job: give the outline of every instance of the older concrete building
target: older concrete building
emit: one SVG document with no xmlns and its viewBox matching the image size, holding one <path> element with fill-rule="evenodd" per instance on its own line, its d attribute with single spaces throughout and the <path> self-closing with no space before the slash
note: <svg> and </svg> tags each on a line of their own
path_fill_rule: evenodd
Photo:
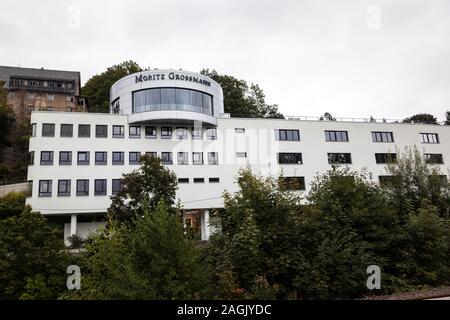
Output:
<svg viewBox="0 0 450 320">
<path fill-rule="evenodd" d="M 87 106 L 86 99 L 80 95 L 81 82 L 80 77 L 80 72 L 41 69 L 27 68 L 4 66 L 0 66 L 0 81 L 7 92 L 7 104 L 13 109 L 16 119 L 20 121 L 29 118 L 31 111 L 47 111 L 82 112 L 87 110 Z"/>
</svg>

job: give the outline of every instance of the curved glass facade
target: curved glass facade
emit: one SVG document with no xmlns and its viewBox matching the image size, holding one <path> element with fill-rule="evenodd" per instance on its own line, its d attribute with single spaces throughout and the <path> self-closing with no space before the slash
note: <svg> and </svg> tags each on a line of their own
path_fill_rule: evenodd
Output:
<svg viewBox="0 0 450 320">
<path fill-rule="evenodd" d="M 152 88 L 149 89 L 133 92 L 133 113 L 138 113 L 150 111 L 171 110 L 189 111 L 213 115 L 212 96 L 208 94 L 198 91 L 189 89 L 177 88 Z"/>
</svg>

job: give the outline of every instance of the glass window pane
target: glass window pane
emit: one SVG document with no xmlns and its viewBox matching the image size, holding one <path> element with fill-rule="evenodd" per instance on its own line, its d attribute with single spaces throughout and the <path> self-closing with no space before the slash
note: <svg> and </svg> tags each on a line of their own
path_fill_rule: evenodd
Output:
<svg viewBox="0 0 450 320">
<path fill-rule="evenodd" d="M 188 111 L 190 110 L 190 91 L 185 89 L 175 89 L 176 91 L 176 98 L 177 110 L 181 110 Z"/>
<path fill-rule="evenodd" d="M 198 112 L 202 112 L 202 93 L 197 91 L 191 91 L 191 111 Z"/>
<path fill-rule="evenodd" d="M 210 95 L 206 94 L 202 94 L 203 98 L 203 101 L 202 106 L 203 110 L 202 112 L 206 114 L 212 115 L 213 114 L 212 105 L 212 98 Z"/>
<path fill-rule="evenodd" d="M 161 91 L 161 110 L 175 110 L 176 108 L 176 102 L 175 89 L 173 88 L 162 88 Z"/>
</svg>

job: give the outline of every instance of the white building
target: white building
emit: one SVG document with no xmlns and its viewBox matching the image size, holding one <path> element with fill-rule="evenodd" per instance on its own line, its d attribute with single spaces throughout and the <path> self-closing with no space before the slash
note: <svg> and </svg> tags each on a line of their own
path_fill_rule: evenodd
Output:
<svg viewBox="0 0 450 320">
<path fill-rule="evenodd" d="M 203 240 L 209 237 L 209 209 L 223 207 L 222 192 L 238 190 L 235 180 L 239 168 L 249 166 L 258 174 L 289 177 L 298 181 L 301 189 L 307 192 L 309 184 L 318 173 L 328 171 L 332 162 L 346 163 L 354 170 L 365 168 L 377 179 L 384 177 L 387 154 L 401 152 L 407 147 L 416 146 L 430 162 L 440 166 L 444 175 L 448 174 L 450 154 L 450 126 L 357 121 L 312 121 L 293 118 L 277 119 L 231 118 L 224 114 L 222 88 L 213 80 L 200 74 L 173 70 L 153 70 L 130 75 L 116 82 L 111 89 L 111 114 L 32 112 L 31 119 L 33 131 L 30 141 L 30 166 L 27 174 L 33 191 L 27 202 L 34 210 L 46 215 L 66 217 L 65 238 L 76 232 L 85 237 L 100 224 L 110 204 L 110 196 L 119 189 L 121 175 L 137 168 L 139 155 L 150 152 L 162 158 L 163 163 L 176 173 L 179 181 L 177 196 L 183 206 L 187 223 L 200 226 Z"/>
</svg>

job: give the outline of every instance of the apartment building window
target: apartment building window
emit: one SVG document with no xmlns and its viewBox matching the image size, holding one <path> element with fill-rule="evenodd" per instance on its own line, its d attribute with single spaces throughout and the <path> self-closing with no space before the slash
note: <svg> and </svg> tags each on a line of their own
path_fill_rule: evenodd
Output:
<svg viewBox="0 0 450 320">
<path fill-rule="evenodd" d="M 73 137 L 73 125 L 71 124 L 61 124 L 60 131 L 60 136 L 63 137 Z"/>
<path fill-rule="evenodd" d="M 218 153 L 216 152 L 208 152 L 208 164 L 211 165 L 218 165 Z"/>
<path fill-rule="evenodd" d="M 394 142 L 393 132 L 372 132 L 372 136 L 373 142 L 379 142 L 390 143 Z"/>
<path fill-rule="evenodd" d="M 235 128 L 235 133 L 245 133 L 245 128 Z"/>
<path fill-rule="evenodd" d="M 33 92 L 27 92 L 26 96 L 28 100 L 29 99 L 30 100 L 35 99 L 35 93 Z"/>
<path fill-rule="evenodd" d="M 395 163 L 397 160 L 397 154 L 395 153 L 376 153 L 375 155 L 376 163 L 379 164 Z"/>
<path fill-rule="evenodd" d="M 34 165 L 34 155 L 35 155 L 34 151 L 30 151 L 32 152 L 29 152 L 29 160 L 28 164 L 30 165 Z"/>
<path fill-rule="evenodd" d="M 181 184 L 185 184 L 189 183 L 189 178 L 178 178 L 178 183 Z"/>
<path fill-rule="evenodd" d="M 8 95 L 10 99 L 14 99 L 15 97 L 15 92 L 14 91 L 10 91 L 9 93 L 8 91 Z"/>
<path fill-rule="evenodd" d="M 145 152 L 145 154 L 155 158 L 157 157 L 157 152 Z"/>
<path fill-rule="evenodd" d="M 107 180 L 105 179 L 95 179 L 94 184 L 94 195 L 106 195 L 107 193 Z"/>
<path fill-rule="evenodd" d="M 72 152 L 70 151 L 61 151 L 59 154 L 59 165 L 71 165 L 72 163 Z"/>
<path fill-rule="evenodd" d="M 138 165 L 140 162 L 141 153 L 139 152 L 130 152 L 129 155 L 129 164 L 132 165 Z"/>
<path fill-rule="evenodd" d="M 329 164 L 351 164 L 352 162 L 350 153 L 328 153 L 328 160 Z"/>
<path fill-rule="evenodd" d="M 303 163 L 302 158 L 302 153 L 278 153 L 278 163 L 281 164 L 301 164 Z"/>
<path fill-rule="evenodd" d="M 55 135 L 55 124 L 51 124 L 45 123 L 42 126 L 42 136 L 45 137 L 54 137 Z"/>
<path fill-rule="evenodd" d="M 137 139 L 141 138 L 141 127 L 139 126 L 130 126 L 129 129 L 129 137 L 135 139 Z"/>
<path fill-rule="evenodd" d="M 188 165 L 188 153 L 186 152 L 178 152 L 177 157 L 177 161 L 178 165 Z"/>
<path fill-rule="evenodd" d="M 204 178 L 194 178 L 193 181 L 195 183 L 204 183 L 204 181 L 205 183 Z"/>
<path fill-rule="evenodd" d="M 284 141 L 299 141 L 300 139 L 300 137 L 299 130 L 282 129 L 278 129 L 276 130 L 275 131 L 275 140 Z"/>
<path fill-rule="evenodd" d="M 193 164 L 196 165 L 203 165 L 203 153 L 201 152 L 193 152 L 192 156 L 193 158 Z"/>
<path fill-rule="evenodd" d="M 39 197 L 51 197 L 52 193 L 52 180 L 40 180 L 39 183 Z"/>
<path fill-rule="evenodd" d="M 170 127 L 161 127 L 161 138 L 164 139 L 171 139 L 172 137 L 172 128 Z"/>
<path fill-rule="evenodd" d="M 88 196 L 89 194 L 89 180 L 85 179 L 79 179 L 81 180 L 77 180 L 77 184 L 76 187 L 77 187 L 76 191 L 76 195 L 79 196 Z"/>
<path fill-rule="evenodd" d="M 396 177 L 394 176 L 382 175 L 380 176 L 379 177 L 379 184 L 384 187 L 388 187 L 392 185 L 396 182 Z"/>
<path fill-rule="evenodd" d="M 41 154 L 41 160 L 40 164 L 43 165 L 53 165 L 53 151 L 42 151 Z"/>
<path fill-rule="evenodd" d="M 95 152 L 95 165 L 107 165 L 107 152 L 101 151 L 103 152 Z"/>
<path fill-rule="evenodd" d="M 80 165 L 89 165 L 90 161 L 90 155 L 88 151 L 79 151 L 77 155 L 77 164 Z"/>
<path fill-rule="evenodd" d="M 173 152 L 162 152 L 161 155 L 162 164 L 170 165 L 173 164 L 172 153 Z"/>
<path fill-rule="evenodd" d="M 47 100 L 49 101 L 53 101 L 55 96 L 53 95 L 55 94 L 48 93 L 47 96 Z"/>
<path fill-rule="evenodd" d="M 347 142 L 349 141 L 348 136 L 348 132 L 346 131 L 336 131 L 326 130 L 325 133 L 325 137 L 327 142 Z"/>
<path fill-rule="evenodd" d="M 219 183 L 220 181 L 221 180 L 217 177 L 211 177 L 213 178 L 209 178 L 209 183 Z"/>
<path fill-rule="evenodd" d="M 189 138 L 188 137 L 188 132 L 187 128 L 181 127 L 180 127 L 176 129 L 176 133 L 177 139 L 181 140 Z"/>
<path fill-rule="evenodd" d="M 85 137 L 90 138 L 90 125 L 86 124 L 79 124 L 78 129 L 78 137 Z"/>
<path fill-rule="evenodd" d="M 202 139 L 203 137 L 202 138 L 203 133 L 203 129 L 201 128 L 193 128 L 191 129 L 192 135 L 191 133 L 192 139 Z"/>
<path fill-rule="evenodd" d="M 113 152 L 113 165 L 123 165 L 124 163 L 124 152 Z"/>
<path fill-rule="evenodd" d="M 31 124 L 31 136 L 34 137 L 36 136 L 37 129 L 37 125 L 38 124 L 35 123 Z"/>
<path fill-rule="evenodd" d="M 107 125 L 96 125 L 96 138 L 107 138 L 108 134 L 107 133 Z"/>
<path fill-rule="evenodd" d="M 58 180 L 58 196 L 62 197 L 66 197 L 70 196 L 71 190 L 71 180 Z"/>
<path fill-rule="evenodd" d="M 73 102 L 73 98 L 72 95 L 66 95 L 66 102 Z"/>
<path fill-rule="evenodd" d="M 442 164 L 444 163 L 443 159 L 443 155 L 441 154 L 424 154 L 426 164 Z"/>
<path fill-rule="evenodd" d="M 215 128 L 207 128 L 206 131 L 206 135 L 208 140 L 217 140 L 217 129 Z"/>
<path fill-rule="evenodd" d="M 303 177 L 280 177 L 280 181 L 286 190 L 298 190 L 302 191 L 306 190 L 305 182 L 305 178 Z"/>
<path fill-rule="evenodd" d="M 157 131 L 155 126 L 146 126 L 145 129 L 145 138 L 155 139 L 157 136 Z"/>
<path fill-rule="evenodd" d="M 431 144 L 439 144 L 439 138 L 438 134 L 434 133 L 420 133 L 421 141 L 422 143 Z"/>
<path fill-rule="evenodd" d="M 247 158 L 247 152 L 236 152 L 236 157 L 239 158 Z"/>
<path fill-rule="evenodd" d="M 124 126 L 122 125 L 113 125 L 113 138 L 124 138 Z"/>
<path fill-rule="evenodd" d="M 122 191 L 123 185 L 123 180 L 121 179 L 113 179 L 112 182 L 112 195 L 116 195 L 118 193 Z"/>
</svg>

